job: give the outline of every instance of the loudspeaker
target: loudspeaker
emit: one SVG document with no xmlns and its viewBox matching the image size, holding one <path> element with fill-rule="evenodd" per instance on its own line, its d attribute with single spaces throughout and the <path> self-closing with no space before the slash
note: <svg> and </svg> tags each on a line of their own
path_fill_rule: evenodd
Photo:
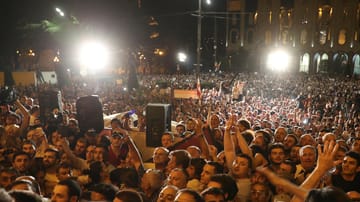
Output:
<svg viewBox="0 0 360 202">
<path fill-rule="evenodd" d="M 89 130 L 90 129 L 94 129 L 97 133 L 101 132 L 104 128 L 104 123 L 102 105 L 97 95 L 90 95 L 92 96 L 88 96 L 80 97 L 76 102 L 77 119 L 79 124 L 80 132 L 83 133 Z"/>
<path fill-rule="evenodd" d="M 61 93 L 62 92 L 53 90 L 55 91 L 48 90 L 50 91 L 43 91 L 39 93 L 39 98 L 38 96 L 39 101 L 40 111 L 40 119 L 43 124 L 47 124 L 56 125 L 60 122 L 62 121 L 62 115 L 63 111 L 62 104 L 62 98 Z M 53 113 L 53 110 L 57 108 L 60 111 L 56 117 Z"/>
<path fill-rule="evenodd" d="M 149 103 L 146 108 L 146 146 L 153 147 L 161 146 L 161 138 L 162 134 L 166 131 L 170 131 L 171 129 L 171 105 L 169 104 L 161 104 Z"/>
</svg>

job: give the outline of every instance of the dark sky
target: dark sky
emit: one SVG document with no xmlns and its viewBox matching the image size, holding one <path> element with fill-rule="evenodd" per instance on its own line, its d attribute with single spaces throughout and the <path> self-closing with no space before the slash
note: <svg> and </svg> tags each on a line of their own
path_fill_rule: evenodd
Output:
<svg viewBox="0 0 360 202">
<path fill-rule="evenodd" d="M 16 26 L 28 23 L 35 23 L 45 19 L 53 19 L 57 17 L 54 9 L 57 5 L 64 10 L 66 15 L 71 14 L 78 18 L 81 23 L 94 27 L 99 30 L 102 29 L 111 29 L 109 30 L 123 29 L 121 22 L 126 21 L 132 22 L 132 18 L 139 18 L 151 15 L 155 16 L 162 20 L 171 20 L 175 18 L 186 19 L 190 16 L 191 11 L 195 11 L 197 8 L 197 0 L 143 0 L 141 9 L 137 9 L 138 0 L 63 0 L 59 1 L 51 0 L 33 0 L 29 1 L 19 0 L 13 0 L 11 1 L 1 1 L 1 17 L 0 21 L 3 26 L 1 33 L 1 36 L 6 36 L 6 30 L 11 32 L 15 31 Z"/>
<path fill-rule="evenodd" d="M 189 49 L 193 49 L 196 42 L 196 16 L 191 14 L 198 8 L 198 0 L 143 0 L 141 9 L 138 9 L 138 0 L 30 0 L 12 0 L 10 1 L 1 1 L 0 6 L 0 11 L 1 15 L 0 22 L 1 26 L 0 39 L 0 59 L 0 63 L 18 48 L 27 48 L 31 46 L 39 49 L 56 46 L 61 46 L 74 43 L 75 38 L 83 34 L 91 36 L 101 36 L 105 37 L 115 46 L 139 46 L 139 44 L 144 44 L 149 43 L 148 38 L 149 34 L 153 31 L 159 31 L 161 38 L 153 41 L 157 45 L 175 46 L 180 45 L 184 46 Z M 31 24 L 38 24 L 43 20 L 47 20 L 66 25 L 65 31 L 54 34 L 47 33 L 40 29 L 19 29 L 26 25 Z M 67 17 L 70 14 L 76 17 L 80 23 L 79 26 L 73 26 L 64 19 L 59 17 L 54 10 L 57 6 L 63 9 Z M 210 6 L 203 6 L 204 11 L 224 11 L 224 0 L 212 0 L 215 2 Z M 159 26 L 155 27 L 146 26 L 150 16 L 154 16 L 159 21 Z M 212 18 L 204 17 L 204 25 L 211 22 Z"/>
</svg>

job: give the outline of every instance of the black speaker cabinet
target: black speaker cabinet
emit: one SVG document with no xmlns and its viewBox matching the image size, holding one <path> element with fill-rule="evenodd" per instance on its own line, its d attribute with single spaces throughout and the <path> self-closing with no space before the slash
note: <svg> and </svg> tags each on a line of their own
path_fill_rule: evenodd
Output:
<svg viewBox="0 0 360 202">
<path fill-rule="evenodd" d="M 39 93 L 39 98 L 38 96 L 39 101 L 40 111 L 40 119 L 43 124 L 49 124 L 49 122 L 55 122 L 50 124 L 57 124 L 56 118 L 62 119 L 61 114 L 62 116 L 63 111 L 62 104 L 62 98 L 61 93 L 62 92 L 53 90 L 55 91 L 48 90 L 50 91 L 43 91 Z M 59 118 L 58 116 L 54 116 L 53 111 L 56 107 L 59 111 Z"/>
<path fill-rule="evenodd" d="M 94 129 L 97 133 L 101 132 L 104 128 L 104 123 L 102 105 L 100 101 L 98 96 L 94 95 L 90 95 L 92 96 L 87 96 L 81 97 L 77 100 L 76 105 L 77 117 L 79 125 L 80 131 L 82 134 L 90 129 Z"/>
<path fill-rule="evenodd" d="M 161 137 L 164 131 L 170 131 L 171 129 L 171 105 L 169 104 L 161 104 L 149 103 L 146 108 L 146 146 L 153 147 L 161 146 Z"/>
</svg>

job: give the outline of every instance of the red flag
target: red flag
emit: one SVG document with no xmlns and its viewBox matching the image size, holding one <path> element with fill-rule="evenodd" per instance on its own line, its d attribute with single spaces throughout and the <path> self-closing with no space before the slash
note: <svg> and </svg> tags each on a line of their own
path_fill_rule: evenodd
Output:
<svg viewBox="0 0 360 202">
<path fill-rule="evenodd" d="M 198 76 L 197 81 L 197 94 L 199 99 L 200 99 L 202 91 L 201 93 L 201 90 L 200 79 Z"/>
</svg>

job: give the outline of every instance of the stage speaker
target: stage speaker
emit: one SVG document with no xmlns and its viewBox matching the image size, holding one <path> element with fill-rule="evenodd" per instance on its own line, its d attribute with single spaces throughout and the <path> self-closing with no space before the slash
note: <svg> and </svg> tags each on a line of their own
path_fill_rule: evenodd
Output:
<svg viewBox="0 0 360 202">
<path fill-rule="evenodd" d="M 62 115 L 63 111 L 62 104 L 62 100 L 61 91 L 50 90 L 48 91 L 43 91 L 39 93 L 39 98 L 38 96 L 39 101 L 40 111 L 40 119 L 43 124 L 57 125 L 58 123 L 62 122 Z M 54 109 L 58 109 L 58 114 L 54 114 L 53 111 Z"/>
<path fill-rule="evenodd" d="M 161 137 L 164 131 L 171 131 L 171 105 L 169 104 L 161 104 L 149 103 L 146 108 L 146 146 L 153 147 L 161 146 Z"/>
<path fill-rule="evenodd" d="M 104 128 L 104 123 L 102 105 L 97 95 L 90 95 L 92 96 L 88 96 L 80 97 L 76 102 L 77 119 L 79 124 L 80 132 L 83 133 L 89 130 L 90 129 L 94 129 L 97 133 L 101 132 Z"/>
</svg>

